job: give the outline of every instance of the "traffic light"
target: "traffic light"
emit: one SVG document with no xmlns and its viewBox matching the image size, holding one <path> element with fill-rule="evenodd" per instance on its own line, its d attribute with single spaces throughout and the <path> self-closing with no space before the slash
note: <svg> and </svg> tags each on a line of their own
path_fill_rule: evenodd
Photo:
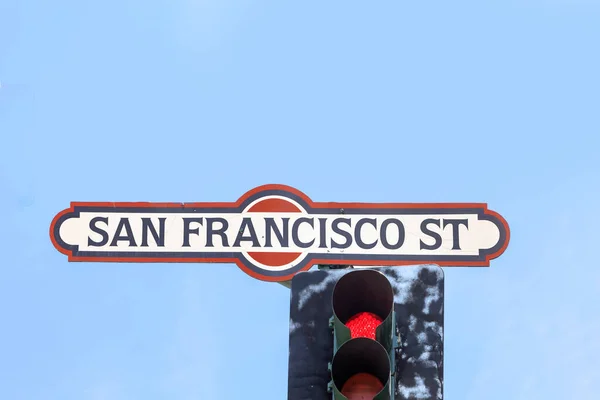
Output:
<svg viewBox="0 0 600 400">
<path fill-rule="evenodd" d="M 330 368 L 332 379 L 330 387 L 334 400 L 367 397 L 371 399 L 384 400 L 393 399 L 392 395 L 395 352 L 398 343 L 395 336 L 394 293 L 391 283 L 381 272 L 371 269 L 358 269 L 350 272 L 341 277 L 334 286 L 332 297 L 332 309 L 333 315 L 330 325 L 333 329 L 334 355 Z"/>
<path fill-rule="evenodd" d="M 410 267 L 324 269 L 296 274 L 291 283 L 290 338 L 288 388 L 288 400 L 381 400 L 442 399 L 443 391 L 443 271 L 437 266 L 426 265 Z"/>
</svg>

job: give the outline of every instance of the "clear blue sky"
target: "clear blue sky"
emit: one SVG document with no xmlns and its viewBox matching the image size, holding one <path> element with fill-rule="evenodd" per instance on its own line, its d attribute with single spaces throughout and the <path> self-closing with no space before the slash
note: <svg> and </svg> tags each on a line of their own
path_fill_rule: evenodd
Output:
<svg viewBox="0 0 600 400">
<path fill-rule="evenodd" d="M 488 269 L 446 269 L 445 399 L 460 400 L 596 399 L 600 372 L 600 270 L 597 260 L 600 220 L 600 2 L 596 0 L 545 0 L 398 2 L 176 0 L 83 2 L 77 1 L 3 0 L 0 5 L 0 244 L 0 398 L 10 400 L 99 400 L 284 399 L 287 393 L 288 289 L 251 279 L 233 265 L 68 263 L 52 246 L 47 232 L 52 216 L 73 201 L 233 201 L 252 187 L 271 182 L 295 186 L 316 201 L 412 202 L 485 202 L 508 218 L 513 238 L 507 252 Z"/>
</svg>

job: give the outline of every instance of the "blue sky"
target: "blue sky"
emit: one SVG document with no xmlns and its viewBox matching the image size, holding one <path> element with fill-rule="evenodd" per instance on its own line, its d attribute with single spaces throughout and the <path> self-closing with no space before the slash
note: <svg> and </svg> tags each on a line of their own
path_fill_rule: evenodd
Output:
<svg viewBox="0 0 600 400">
<path fill-rule="evenodd" d="M 14 400 L 284 399 L 287 392 L 288 289 L 251 279 L 233 265 L 68 263 L 51 245 L 47 231 L 52 217 L 72 201 L 233 201 L 254 186 L 271 182 L 292 185 L 317 201 L 412 202 L 486 202 L 508 220 L 513 234 L 509 249 L 487 269 L 446 269 L 445 398 L 470 400 L 597 399 L 600 347 L 600 272 L 597 261 L 600 190 L 600 2 L 596 0 L 535 0 L 372 3 L 184 0 L 79 2 L 75 1 L 3 0 L 0 9 L 0 205 L 3 215 L 0 232 L 0 398 Z"/>
</svg>

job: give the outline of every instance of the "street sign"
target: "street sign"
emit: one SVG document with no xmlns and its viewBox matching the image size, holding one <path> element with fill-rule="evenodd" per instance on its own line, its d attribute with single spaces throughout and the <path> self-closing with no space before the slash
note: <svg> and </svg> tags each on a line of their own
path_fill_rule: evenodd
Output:
<svg viewBox="0 0 600 400">
<path fill-rule="evenodd" d="M 314 202 L 302 192 L 285 185 L 264 185 L 247 192 L 235 203 L 213 203 L 74 202 L 54 217 L 50 227 L 50 236 L 55 248 L 74 262 L 169 262 L 234 263 L 252 277 L 267 281 L 289 281 L 297 273 L 317 264 L 336 265 L 391 266 L 432 263 L 441 266 L 485 267 L 504 252 L 509 242 L 509 226 L 501 215 L 488 209 L 486 203 L 354 203 Z"/>
</svg>

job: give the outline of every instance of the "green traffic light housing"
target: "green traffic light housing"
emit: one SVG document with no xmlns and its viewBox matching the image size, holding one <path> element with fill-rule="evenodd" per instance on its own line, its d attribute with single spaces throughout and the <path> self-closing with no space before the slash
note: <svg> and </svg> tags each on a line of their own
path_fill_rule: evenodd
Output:
<svg viewBox="0 0 600 400">
<path fill-rule="evenodd" d="M 334 400 L 361 398 L 371 398 L 375 400 L 385 400 L 392 399 L 393 382 L 395 367 L 396 336 L 393 287 L 387 277 L 377 270 L 359 269 L 343 275 L 335 285 L 332 295 L 332 305 L 333 315 L 331 323 L 334 337 L 334 355 L 331 365 L 331 389 Z M 371 397 L 358 397 L 363 395 Z"/>
</svg>

